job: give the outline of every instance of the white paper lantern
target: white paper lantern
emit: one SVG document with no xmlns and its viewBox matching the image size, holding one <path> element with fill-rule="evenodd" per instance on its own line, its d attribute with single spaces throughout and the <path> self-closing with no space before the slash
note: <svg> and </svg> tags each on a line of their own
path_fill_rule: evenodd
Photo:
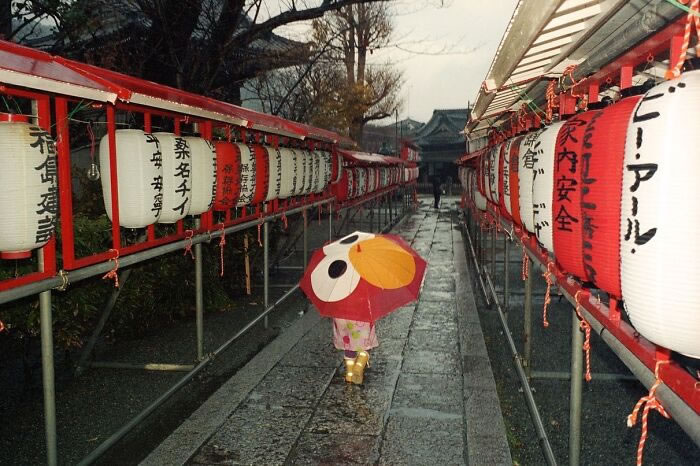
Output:
<svg viewBox="0 0 700 466">
<path fill-rule="evenodd" d="M 326 167 L 326 174 L 325 187 L 327 188 L 332 182 L 332 158 L 333 156 L 331 152 L 327 151 L 323 151 Z"/>
<path fill-rule="evenodd" d="M 157 137 L 137 129 L 123 129 L 115 131 L 118 187 L 119 219 L 120 226 L 128 228 L 143 228 L 158 221 L 162 215 L 164 182 L 162 153 L 160 143 Z M 105 208 L 108 218 L 112 221 L 111 170 L 109 156 L 108 136 L 106 134 L 100 141 L 99 154 L 101 170 L 101 183 Z"/>
<path fill-rule="evenodd" d="M 236 146 L 240 155 L 240 192 L 237 204 L 238 207 L 251 205 L 256 191 L 256 171 L 257 171 L 255 154 L 248 145 L 239 143 Z"/>
<path fill-rule="evenodd" d="M 320 160 L 314 156 L 313 152 L 304 149 L 304 157 L 306 157 L 308 171 L 306 180 L 306 184 L 304 186 L 304 194 L 310 194 L 314 191 L 314 187 L 316 184 L 316 178 L 319 173 Z"/>
<path fill-rule="evenodd" d="M 313 152 L 319 163 L 319 169 L 317 181 L 315 185 L 314 193 L 321 193 L 326 189 L 330 175 L 329 169 L 330 163 L 330 158 L 328 153 L 324 151 L 317 150 Z"/>
<path fill-rule="evenodd" d="M 312 178 L 312 183 L 310 193 L 317 193 L 321 191 L 323 172 L 321 167 L 323 163 L 322 157 L 318 151 L 313 150 L 311 151 L 307 151 L 313 161 Z"/>
<path fill-rule="evenodd" d="M 700 149 L 694 136 L 700 123 L 700 71 L 683 73 L 679 78 L 662 83 L 649 90 L 634 109 L 627 133 L 624 160 L 620 232 L 622 294 L 630 320 L 640 334 L 654 343 L 694 358 L 700 358 L 700 245 L 697 239 L 700 215 L 696 202 L 700 197 L 700 184 L 696 180 L 700 167 Z"/>
<path fill-rule="evenodd" d="M 313 179 L 314 161 L 311 155 L 308 150 L 302 149 L 296 149 L 302 156 L 304 164 L 304 171 L 303 176 L 300 187 L 302 195 L 306 195 L 310 193 L 310 189 L 313 184 Z"/>
<path fill-rule="evenodd" d="M 18 259 L 30 257 L 32 249 L 40 248 L 48 242 L 54 231 L 58 209 L 57 168 L 56 151 L 54 143 L 49 134 L 38 126 L 28 123 L 26 117 L 2 114 L 0 125 L 0 257 L 6 259 Z"/>
<path fill-rule="evenodd" d="M 197 137 L 184 137 L 190 148 L 192 160 L 192 171 L 191 175 L 192 189 L 191 203 L 189 210 L 189 215 L 199 215 L 210 210 L 213 204 L 216 191 L 216 152 L 214 146 L 210 141 Z"/>
<path fill-rule="evenodd" d="M 499 172 L 498 170 L 501 150 L 503 143 L 499 143 L 492 148 L 489 155 L 488 185 L 489 195 L 489 200 L 495 204 L 499 204 L 499 194 L 498 190 Z"/>
<path fill-rule="evenodd" d="M 308 150 L 302 149 L 295 150 L 300 154 L 302 162 L 303 169 L 303 173 L 300 178 L 299 195 L 306 195 L 310 194 L 313 181 L 314 160 Z"/>
<path fill-rule="evenodd" d="M 476 170 L 473 175 L 473 190 L 472 188 L 474 202 L 476 207 L 481 211 L 485 211 L 487 207 L 487 200 L 485 196 L 479 191 L 478 186 L 477 179 L 477 175 Z"/>
<path fill-rule="evenodd" d="M 299 182 L 297 162 L 295 158 L 296 156 L 295 152 L 288 148 L 280 148 L 281 158 L 281 186 L 279 196 L 280 199 L 285 199 L 298 194 L 297 186 Z"/>
<path fill-rule="evenodd" d="M 499 175 L 500 179 L 499 184 L 502 185 L 502 196 L 501 203 L 509 215 L 511 214 L 511 196 L 509 179 L 510 171 L 509 169 L 510 165 L 510 149 L 516 138 L 511 138 L 506 141 L 504 147 L 502 155 L 502 170 L 500 170 Z"/>
<path fill-rule="evenodd" d="M 554 180 L 555 147 L 558 134 L 565 121 L 560 121 L 550 125 L 543 130 L 535 144 L 536 156 L 534 161 L 533 178 L 533 211 L 534 231 L 540 244 L 549 251 L 553 253 L 553 217 L 552 212 Z"/>
<path fill-rule="evenodd" d="M 532 233 L 535 232 L 534 224 L 533 201 L 533 181 L 535 161 L 539 155 L 537 141 L 542 130 L 527 134 L 522 140 L 520 146 L 519 169 L 519 202 L 521 219 L 526 230 Z"/>
<path fill-rule="evenodd" d="M 265 200 L 270 201 L 279 198 L 282 190 L 282 155 L 280 149 L 270 146 L 266 146 L 268 157 L 268 191 Z"/>
<path fill-rule="evenodd" d="M 314 165 L 314 162 L 308 150 L 299 148 L 295 148 L 294 150 L 300 157 L 301 165 L 297 191 L 298 191 L 298 195 L 308 195 L 310 192 L 309 188 L 313 182 L 312 178 Z"/>
<path fill-rule="evenodd" d="M 355 168 L 357 183 L 357 196 L 360 197 L 366 195 L 368 191 L 367 190 L 368 173 L 366 168 L 361 167 Z"/>
<path fill-rule="evenodd" d="M 366 169 L 367 170 L 368 180 L 368 187 L 367 192 L 370 193 L 374 191 L 375 189 L 376 177 L 376 173 L 375 168 L 371 167 Z"/>
<path fill-rule="evenodd" d="M 348 199 L 352 199 L 352 198 L 356 197 L 355 174 L 354 170 L 350 169 L 346 170 L 345 171 L 347 175 L 347 183 Z"/>
<path fill-rule="evenodd" d="M 192 169 L 190 148 L 185 138 L 177 136 L 172 133 L 160 132 L 154 133 L 160 144 L 162 155 L 163 177 L 163 209 L 158 223 L 174 223 L 184 218 L 189 212 L 191 200 L 191 173 Z"/>
<path fill-rule="evenodd" d="M 294 170 L 292 180 L 293 191 L 292 195 L 297 196 L 303 194 L 303 186 L 304 182 L 303 178 L 305 169 L 306 160 L 304 159 L 302 151 L 298 149 L 282 149 L 283 154 L 287 151 L 291 152 L 294 162 Z"/>
<path fill-rule="evenodd" d="M 481 174 L 483 193 L 487 200 L 490 200 L 490 188 L 489 173 L 490 159 L 492 148 L 481 156 L 481 162 L 480 160 L 482 170 Z"/>
</svg>

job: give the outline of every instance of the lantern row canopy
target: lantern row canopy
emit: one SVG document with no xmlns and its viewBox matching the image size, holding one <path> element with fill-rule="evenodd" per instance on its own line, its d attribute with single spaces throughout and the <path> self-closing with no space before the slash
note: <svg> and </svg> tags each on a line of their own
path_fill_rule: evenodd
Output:
<svg viewBox="0 0 700 466">
<path fill-rule="evenodd" d="M 571 85 L 574 80 L 594 74 L 616 60 L 632 47 L 665 27 L 675 24 L 685 11 L 668 2 L 648 2 L 621 0 L 555 0 L 544 2 L 540 0 L 519 0 L 486 76 L 480 87 L 464 133 L 471 139 L 482 137 L 489 129 L 499 125 L 512 115 L 522 110 L 532 113 L 542 114 L 546 104 L 546 89 L 551 80 L 560 80 L 560 84 Z M 638 84 L 649 79 L 661 80 L 667 68 L 667 57 L 655 56 L 650 52 L 642 58 L 650 58 L 650 62 L 632 77 L 633 84 Z M 619 83 L 605 76 L 601 83 L 619 87 Z M 594 83 L 589 78 L 586 85 Z"/>
<path fill-rule="evenodd" d="M 58 94 L 114 104 L 118 101 L 199 117 L 277 135 L 301 140 L 312 139 L 348 147 L 355 146 L 351 139 L 334 132 L 313 127 L 181 90 L 94 66 L 56 56 L 7 41 L 0 41 L 0 83 L 23 87 L 33 90 Z"/>
<path fill-rule="evenodd" d="M 371 153 L 346 150 L 339 150 L 338 153 L 347 161 L 354 165 L 403 165 L 405 162 L 400 158 Z"/>
</svg>

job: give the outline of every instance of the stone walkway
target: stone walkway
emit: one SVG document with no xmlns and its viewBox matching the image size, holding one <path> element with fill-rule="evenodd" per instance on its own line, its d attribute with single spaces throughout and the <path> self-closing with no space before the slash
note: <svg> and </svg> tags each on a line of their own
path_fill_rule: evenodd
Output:
<svg viewBox="0 0 700 466">
<path fill-rule="evenodd" d="M 147 465 L 204 464 L 473 464 L 512 464 L 499 404 L 467 270 L 461 233 L 452 220 L 455 199 L 447 198 L 440 210 L 434 210 L 425 203 L 393 231 L 406 239 L 430 263 L 419 301 L 396 311 L 376 324 L 380 346 L 371 352 L 370 364 L 363 386 L 347 385 L 342 376 L 342 354 L 332 347 L 330 321 L 322 318 L 312 309 L 230 379 L 142 463 Z"/>
</svg>

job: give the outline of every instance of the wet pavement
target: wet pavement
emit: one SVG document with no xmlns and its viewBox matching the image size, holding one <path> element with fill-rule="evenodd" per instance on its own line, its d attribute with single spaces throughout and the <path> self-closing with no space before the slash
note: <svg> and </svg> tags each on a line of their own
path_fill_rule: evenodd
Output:
<svg viewBox="0 0 700 466">
<path fill-rule="evenodd" d="M 448 207 L 454 207 L 454 199 L 444 199 L 442 209 L 434 210 L 425 202 L 395 228 L 429 263 L 419 301 L 397 310 L 376 324 L 380 346 L 372 351 L 363 386 L 344 383 L 341 354 L 331 343 L 331 321 L 320 317 L 312 308 L 233 376 L 188 419 L 142 462 L 148 465 L 187 464 L 512 464 L 499 402 L 466 265 L 461 233 Z"/>
</svg>

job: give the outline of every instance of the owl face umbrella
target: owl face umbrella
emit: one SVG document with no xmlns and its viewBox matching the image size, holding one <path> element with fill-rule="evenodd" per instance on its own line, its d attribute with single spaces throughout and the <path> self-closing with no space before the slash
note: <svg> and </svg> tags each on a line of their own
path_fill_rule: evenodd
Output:
<svg viewBox="0 0 700 466">
<path fill-rule="evenodd" d="M 356 232 L 315 251 L 300 283 L 301 288 L 323 316 L 370 322 L 374 322 L 397 308 L 417 299 L 427 263 L 401 238 L 395 235 L 382 235 L 360 232 Z"/>
</svg>

